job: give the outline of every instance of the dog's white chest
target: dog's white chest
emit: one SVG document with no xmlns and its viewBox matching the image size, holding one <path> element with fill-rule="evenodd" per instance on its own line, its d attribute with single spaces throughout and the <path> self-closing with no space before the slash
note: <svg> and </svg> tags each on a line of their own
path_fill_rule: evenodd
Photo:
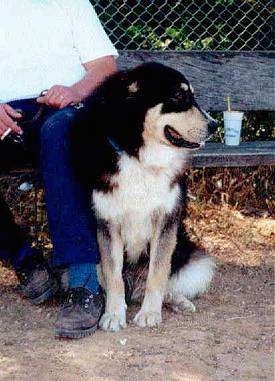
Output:
<svg viewBox="0 0 275 381">
<path fill-rule="evenodd" d="M 178 185 L 171 188 L 171 178 L 165 171 L 161 171 L 145 168 L 137 159 L 126 156 L 121 156 L 120 163 L 120 171 L 115 177 L 115 183 L 119 185 L 110 193 L 105 194 L 101 192 L 94 191 L 93 198 L 96 211 L 99 216 L 120 226 L 121 235 L 125 246 L 130 256 L 135 256 L 144 250 L 152 235 L 153 230 L 152 221 L 152 216 L 155 211 L 171 212 L 174 208 L 180 193 Z"/>
</svg>

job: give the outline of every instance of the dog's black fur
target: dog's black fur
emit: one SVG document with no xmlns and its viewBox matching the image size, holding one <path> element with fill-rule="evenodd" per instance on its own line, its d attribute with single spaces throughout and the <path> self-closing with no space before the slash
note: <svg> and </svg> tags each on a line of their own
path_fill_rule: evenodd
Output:
<svg viewBox="0 0 275 381">
<path fill-rule="evenodd" d="M 119 150 L 124 151 L 130 156 L 136 156 L 143 144 L 142 134 L 145 115 L 149 109 L 163 102 L 162 113 L 185 111 L 196 105 L 193 93 L 188 88 L 188 91 L 179 91 L 180 84 L 184 83 L 188 84 L 187 80 L 180 72 L 157 63 L 148 63 L 129 71 L 121 71 L 111 76 L 101 85 L 96 90 L 86 102 L 87 106 L 81 117 L 74 129 L 72 138 L 73 144 L 73 160 L 79 177 L 89 190 L 94 189 L 107 193 L 112 191 L 116 186 L 111 180 L 112 175 L 118 171 L 118 160 L 120 155 Z M 171 275 L 183 267 L 196 247 L 189 239 L 183 226 L 179 226 L 177 245 L 172 258 L 171 269 Z M 184 176 L 180 179 L 181 189 L 181 209 L 174 212 L 184 217 L 185 213 L 186 189 L 186 182 Z M 134 84 L 139 88 L 129 93 L 129 87 Z M 112 145 L 109 139 L 115 142 L 117 149 Z"/>
<path fill-rule="evenodd" d="M 107 136 L 115 141 L 121 150 L 132 156 L 136 156 L 143 143 L 142 136 L 143 125 L 146 112 L 159 103 L 163 103 L 162 113 L 185 111 L 195 105 L 194 97 L 190 90 L 186 92 L 178 92 L 180 83 L 188 83 L 185 77 L 176 70 L 157 63 L 148 63 L 129 71 L 121 71 L 108 78 L 92 95 L 87 101 L 87 108 L 74 130 L 72 139 L 74 147 L 74 161 L 78 172 L 84 182 L 96 189 L 105 191 L 112 190 L 112 185 L 108 181 L 110 176 L 117 171 L 117 164 L 118 152 L 108 143 Z M 138 92 L 129 93 L 129 86 L 136 82 L 139 86 Z"/>
</svg>

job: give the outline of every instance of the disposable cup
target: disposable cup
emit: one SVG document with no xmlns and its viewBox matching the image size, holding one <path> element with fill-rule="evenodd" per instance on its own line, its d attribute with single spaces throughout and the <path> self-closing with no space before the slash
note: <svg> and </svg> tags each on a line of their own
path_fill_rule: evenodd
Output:
<svg viewBox="0 0 275 381">
<path fill-rule="evenodd" d="M 225 142 L 226 145 L 235 146 L 240 144 L 240 137 L 241 133 L 242 121 L 244 113 L 243 112 L 235 111 L 224 111 L 223 114 L 224 120 Z"/>
</svg>

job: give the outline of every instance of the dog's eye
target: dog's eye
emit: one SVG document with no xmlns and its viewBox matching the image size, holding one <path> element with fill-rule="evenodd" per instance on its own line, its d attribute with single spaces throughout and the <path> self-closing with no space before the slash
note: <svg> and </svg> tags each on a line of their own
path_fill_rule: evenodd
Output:
<svg viewBox="0 0 275 381">
<path fill-rule="evenodd" d="M 171 94 L 169 100 L 170 98 L 170 102 L 176 103 L 180 101 L 181 103 L 182 101 L 184 97 L 184 96 L 181 90 L 177 90 L 179 91 L 176 91 Z"/>
<path fill-rule="evenodd" d="M 181 91 L 178 91 L 176 92 L 174 97 L 178 100 L 182 99 L 183 97 L 183 95 Z"/>
</svg>

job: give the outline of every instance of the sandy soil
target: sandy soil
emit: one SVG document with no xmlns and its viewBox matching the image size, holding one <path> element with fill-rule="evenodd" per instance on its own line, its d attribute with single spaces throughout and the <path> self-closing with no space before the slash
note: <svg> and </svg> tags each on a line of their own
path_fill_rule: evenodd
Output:
<svg viewBox="0 0 275 381">
<path fill-rule="evenodd" d="M 176 314 L 164 309 L 163 324 L 159 328 L 142 330 L 134 326 L 131 321 L 138 307 L 130 307 L 128 313 L 128 328 L 120 332 L 112 334 L 99 331 L 90 337 L 79 341 L 56 341 L 53 336 L 53 326 L 58 305 L 53 303 L 39 307 L 33 307 L 19 297 L 16 292 L 16 281 L 11 271 L 0 268 L 0 381 L 20 380 L 61 381 L 89 380 L 96 381 L 180 381 L 184 380 L 205 381 L 273 380 L 272 345 L 273 311 L 272 306 L 274 277 L 272 262 L 274 231 L 274 220 L 267 218 L 244 217 L 241 213 L 225 207 L 217 208 L 206 206 L 192 206 L 188 226 L 193 237 L 207 248 L 211 255 L 215 256 L 220 264 L 211 290 L 196 301 L 197 313 Z"/>
</svg>

